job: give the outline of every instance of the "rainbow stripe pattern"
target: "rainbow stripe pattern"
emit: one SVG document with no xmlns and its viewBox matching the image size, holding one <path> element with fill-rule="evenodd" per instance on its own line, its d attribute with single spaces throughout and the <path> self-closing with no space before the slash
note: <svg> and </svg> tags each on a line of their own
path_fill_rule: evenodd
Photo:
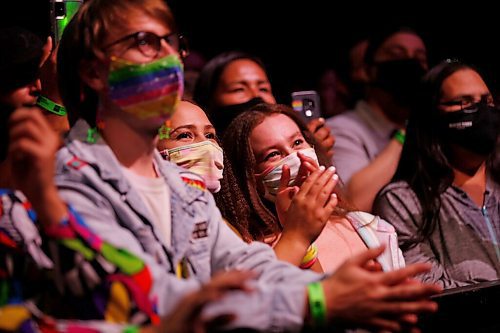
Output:
<svg viewBox="0 0 500 333">
<path fill-rule="evenodd" d="M 134 301 L 139 309 L 149 317 L 152 323 L 159 323 L 159 318 L 155 311 L 156 305 L 152 304 L 148 296 L 153 284 L 153 280 L 150 271 L 143 261 L 126 250 L 117 248 L 105 242 L 92 232 L 78 214 L 73 210 L 71 206 L 68 206 L 69 213 L 68 219 L 54 227 L 46 229 L 47 235 L 57 239 L 66 247 L 82 254 L 89 261 L 93 260 L 97 255 L 101 255 L 110 263 L 114 264 L 118 270 L 115 273 L 108 276 L 107 280 L 110 284 L 109 298 L 103 314 L 104 318 L 108 321 L 117 322 L 121 322 L 126 321 L 130 312 L 130 304 Z"/>
<path fill-rule="evenodd" d="M 108 78 L 108 82 L 110 90 L 110 97 L 116 105 L 126 112 L 134 115 L 140 119 L 151 119 L 162 123 L 169 118 L 174 111 L 182 96 L 184 88 L 183 77 L 183 66 L 177 55 L 169 55 L 165 57 L 149 63 L 141 64 L 137 64 L 115 58 L 111 59 L 110 72 Z"/>
</svg>

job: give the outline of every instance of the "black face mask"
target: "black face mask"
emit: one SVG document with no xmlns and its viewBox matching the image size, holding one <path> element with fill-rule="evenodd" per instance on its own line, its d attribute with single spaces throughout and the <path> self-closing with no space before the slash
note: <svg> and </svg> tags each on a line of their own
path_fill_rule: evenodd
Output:
<svg viewBox="0 0 500 333">
<path fill-rule="evenodd" d="M 259 97 L 256 97 L 244 103 L 225 106 L 220 107 L 213 110 L 210 115 L 210 119 L 212 122 L 216 130 L 219 137 L 222 137 L 226 129 L 229 125 L 238 115 L 251 108 L 258 104 L 265 103 L 263 99 Z"/>
<path fill-rule="evenodd" d="M 442 113 L 440 116 L 441 127 L 443 131 L 443 137 L 449 142 L 460 146 L 474 153 L 485 156 L 489 155 L 495 149 L 500 127 L 500 110 L 494 107 L 488 105 L 484 102 L 480 102 L 466 109 L 459 111 Z"/>
<path fill-rule="evenodd" d="M 394 97 L 394 98 L 401 106 L 406 107 L 411 106 L 417 96 L 420 89 L 421 80 L 425 72 L 425 70 L 417 59 L 402 59 L 400 60 L 393 60 L 381 62 L 375 64 L 377 70 L 376 78 L 373 85 L 386 91 Z"/>
<path fill-rule="evenodd" d="M 358 81 L 354 81 L 350 83 L 349 87 L 350 95 L 350 99 L 351 103 L 354 103 L 361 99 L 363 99 L 365 96 L 366 83 L 364 82 Z"/>
<path fill-rule="evenodd" d="M 8 122 L 10 117 L 14 110 L 12 107 L 4 105 L 0 103 L 0 162 L 2 162 L 6 159 L 9 145 L 9 129 Z"/>
</svg>

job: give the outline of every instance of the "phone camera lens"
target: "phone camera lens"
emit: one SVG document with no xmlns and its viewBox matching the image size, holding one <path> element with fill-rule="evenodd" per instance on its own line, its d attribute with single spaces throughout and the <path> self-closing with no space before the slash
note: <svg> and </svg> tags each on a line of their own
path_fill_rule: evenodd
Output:
<svg viewBox="0 0 500 333">
<path fill-rule="evenodd" d="M 55 2 L 54 5 L 54 11 L 56 18 L 63 18 L 66 16 L 66 12 L 64 3 L 62 2 Z"/>
</svg>

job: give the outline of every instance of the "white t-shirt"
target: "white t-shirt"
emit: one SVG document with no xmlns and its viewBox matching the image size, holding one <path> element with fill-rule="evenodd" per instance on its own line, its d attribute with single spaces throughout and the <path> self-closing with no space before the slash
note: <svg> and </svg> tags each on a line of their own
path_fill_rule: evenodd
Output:
<svg viewBox="0 0 500 333">
<path fill-rule="evenodd" d="M 131 184 L 137 191 L 151 214 L 153 224 L 162 232 L 168 245 L 171 246 L 171 216 L 170 193 L 169 187 L 162 177 L 152 178 L 141 176 L 122 166 L 122 168 L 126 177 Z"/>
</svg>

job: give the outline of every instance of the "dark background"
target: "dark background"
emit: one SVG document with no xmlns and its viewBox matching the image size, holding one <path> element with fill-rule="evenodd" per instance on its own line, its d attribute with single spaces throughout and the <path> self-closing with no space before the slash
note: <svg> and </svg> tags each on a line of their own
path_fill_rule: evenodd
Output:
<svg viewBox="0 0 500 333">
<path fill-rule="evenodd" d="M 285 102 L 291 90 L 314 89 L 320 72 L 325 68 L 332 67 L 341 72 L 346 69 L 345 56 L 348 49 L 353 43 L 371 32 L 388 25 L 401 24 L 416 28 L 428 46 L 430 65 L 448 57 L 459 58 L 478 66 L 493 90 L 499 90 L 498 75 L 500 71 L 499 59 L 500 21 L 492 3 L 477 1 L 449 1 L 401 2 L 393 4 L 376 1 L 366 3 L 359 1 L 293 1 L 261 0 L 245 1 L 169 0 L 169 4 L 172 8 L 180 29 L 188 37 L 190 48 L 201 52 L 208 58 L 226 50 L 240 49 L 261 57 L 266 65 L 278 100 Z M 43 36 L 49 33 L 48 0 L 27 0 L 12 2 L 3 2 L 0 25 L 17 24 L 28 28 Z"/>
</svg>

